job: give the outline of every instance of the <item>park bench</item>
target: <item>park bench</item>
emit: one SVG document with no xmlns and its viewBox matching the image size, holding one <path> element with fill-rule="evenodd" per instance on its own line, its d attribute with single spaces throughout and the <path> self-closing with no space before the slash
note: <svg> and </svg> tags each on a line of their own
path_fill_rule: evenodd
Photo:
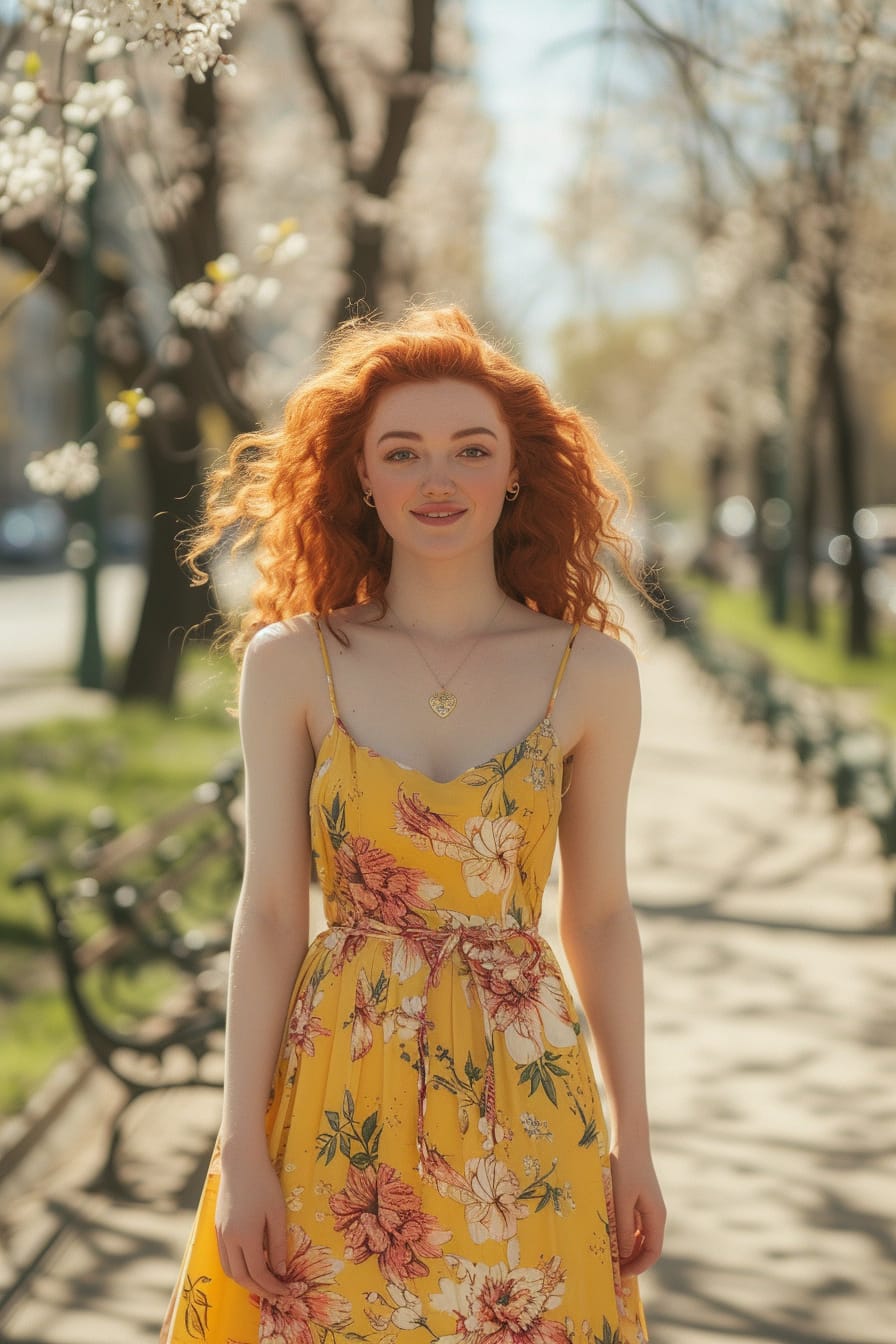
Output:
<svg viewBox="0 0 896 1344">
<path fill-rule="evenodd" d="M 226 962 L 232 915 L 243 869 L 242 762 L 227 760 L 182 802 L 121 832 L 109 807 L 93 809 L 86 838 L 71 853 L 32 859 L 12 877 L 14 888 L 36 888 L 49 914 L 53 944 L 70 1005 L 91 1055 L 124 1087 L 124 1099 L 112 1122 L 105 1162 L 95 1184 L 108 1187 L 118 1185 L 117 1158 L 124 1114 L 136 1097 L 161 1088 L 221 1084 L 221 1047 L 225 1012 Z M 162 995 L 161 1009 L 152 1001 Z"/>
</svg>

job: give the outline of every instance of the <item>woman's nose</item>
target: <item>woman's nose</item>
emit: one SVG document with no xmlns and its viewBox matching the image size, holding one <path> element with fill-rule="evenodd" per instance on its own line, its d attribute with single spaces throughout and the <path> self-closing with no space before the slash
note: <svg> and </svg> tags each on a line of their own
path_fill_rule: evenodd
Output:
<svg viewBox="0 0 896 1344">
<path fill-rule="evenodd" d="M 433 464 L 427 468 L 422 485 L 425 494 L 438 496 L 449 495 L 454 492 L 454 482 L 447 467 Z"/>
</svg>

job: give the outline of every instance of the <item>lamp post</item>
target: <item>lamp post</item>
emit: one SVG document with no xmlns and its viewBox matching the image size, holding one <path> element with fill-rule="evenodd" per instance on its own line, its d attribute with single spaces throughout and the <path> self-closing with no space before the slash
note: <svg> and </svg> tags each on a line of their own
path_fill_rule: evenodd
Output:
<svg viewBox="0 0 896 1344">
<path fill-rule="evenodd" d="M 98 582 L 103 555 L 102 494 L 103 484 L 101 471 L 95 489 L 78 501 L 66 551 L 69 566 L 80 572 L 83 584 L 83 616 L 81 645 L 77 674 L 79 686 L 102 689 L 106 680 L 99 625 Z M 76 315 L 81 351 L 79 402 L 79 439 L 96 436 L 98 465 L 102 460 L 102 435 L 97 430 L 100 413 L 97 380 L 98 369 L 96 327 L 98 300 L 98 278 L 95 257 L 95 224 L 96 190 L 99 178 L 100 144 L 98 131 L 87 164 L 97 174 L 85 196 L 83 205 L 84 243 L 79 271 L 80 310 Z M 88 62 L 86 80 L 96 82 L 95 67 Z"/>
</svg>

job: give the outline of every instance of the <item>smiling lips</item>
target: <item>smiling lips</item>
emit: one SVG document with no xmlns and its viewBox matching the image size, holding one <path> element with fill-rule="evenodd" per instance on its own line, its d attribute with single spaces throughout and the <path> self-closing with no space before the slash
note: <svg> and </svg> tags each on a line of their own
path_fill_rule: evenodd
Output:
<svg viewBox="0 0 896 1344">
<path fill-rule="evenodd" d="M 464 515 L 467 511 L 462 508 L 447 506 L 430 506 L 417 510 L 411 510 L 413 516 L 427 525 L 434 526 L 444 526 L 449 525 Z"/>
</svg>

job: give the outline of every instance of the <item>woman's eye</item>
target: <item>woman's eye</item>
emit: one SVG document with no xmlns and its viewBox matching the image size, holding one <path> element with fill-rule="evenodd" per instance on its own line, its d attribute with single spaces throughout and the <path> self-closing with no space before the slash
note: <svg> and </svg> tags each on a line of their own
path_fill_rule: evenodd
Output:
<svg viewBox="0 0 896 1344">
<path fill-rule="evenodd" d="M 406 460 L 414 455 L 411 449 L 397 449 L 387 454 L 386 459 L 388 461 L 399 461 Z"/>
<path fill-rule="evenodd" d="M 463 454 L 471 453 L 479 457 L 489 456 L 487 450 L 477 445 L 469 445 L 462 450 Z"/>
</svg>

